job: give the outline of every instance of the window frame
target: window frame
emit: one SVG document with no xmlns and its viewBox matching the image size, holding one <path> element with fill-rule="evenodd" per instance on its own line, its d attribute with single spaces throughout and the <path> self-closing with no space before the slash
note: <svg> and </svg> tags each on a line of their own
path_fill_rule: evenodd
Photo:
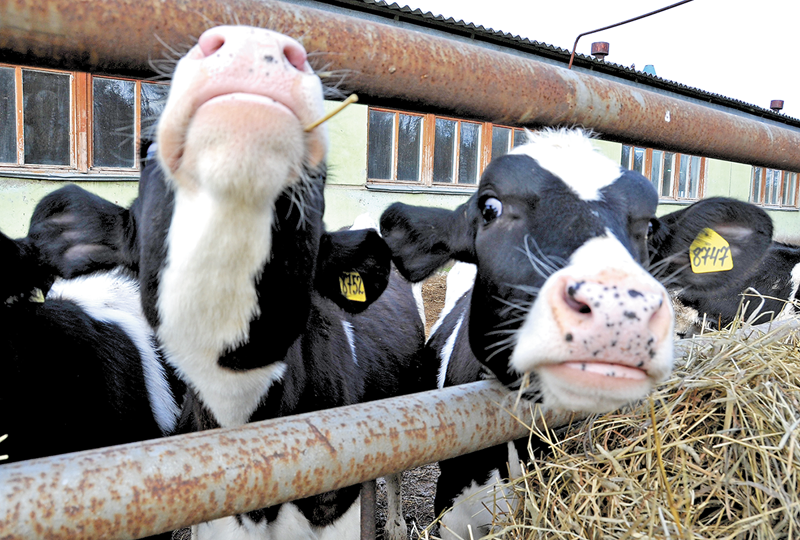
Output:
<svg viewBox="0 0 800 540">
<path fill-rule="evenodd" d="M 789 209 L 796 210 L 800 209 L 800 173 L 789 171 L 756 166 L 751 166 L 751 173 L 748 202 L 770 209 Z M 767 179 L 768 171 L 776 172 L 780 173 L 780 180 L 775 191 L 777 194 L 774 198 L 778 203 L 767 203 Z M 787 177 L 791 177 L 794 187 L 792 200 L 784 205 L 784 188 L 787 184 Z M 758 186 L 758 191 L 757 200 L 753 200 L 755 194 L 753 189 Z M 756 182 L 756 176 L 758 170 L 759 174 L 758 184 Z"/>
<path fill-rule="evenodd" d="M 667 154 L 672 154 L 674 158 L 672 171 L 670 195 L 662 195 L 663 179 L 663 174 L 654 185 L 661 201 L 697 201 L 704 198 L 706 180 L 708 169 L 708 159 L 704 157 L 633 145 L 622 145 L 631 149 L 627 164 L 622 164 L 626 169 L 633 170 L 633 162 L 636 148 L 645 151 L 642 174 L 653 183 L 652 175 L 653 157 L 654 152 L 660 152 L 662 157 L 662 164 L 660 170 L 663 171 L 663 157 Z M 680 196 L 680 174 L 682 160 L 690 160 L 695 157 L 700 158 L 700 169 L 698 176 L 697 197 Z"/>
<path fill-rule="evenodd" d="M 377 186 L 410 186 L 429 189 L 453 189 L 467 191 L 475 190 L 479 184 L 481 175 L 492 158 L 492 128 L 499 127 L 511 130 L 509 139 L 511 147 L 508 151 L 514 148 L 515 133 L 525 131 L 520 128 L 456 117 L 381 107 L 369 106 L 367 114 L 367 184 Z M 369 169 L 370 146 L 369 141 L 369 118 L 372 111 L 394 114 L 394 128 L 392 142 L 392 170 L 390 179 L 369 178 Z M 422 117 L 422 145 L 420 159 L 420 177 L 419 181 L 397 180 L 398 135 L 400 114 Z M 437 119 L 453 121 L 457 124 L 453 167 L 455 176 L 455 182 L 437 182 L 433 181 L 434 167 L 435 135 L 435 124 Z M 461 123 L 470 123 L 479 125 L 480 147 L 478 153 L 478 169 L 475 183 L 458 183 L 458 160 L 460 155 Z"/>
<path fill-rule="evenodd" d="M 169 82 L 154 81 L 103 74 L 93 74 L 85 72 L 62 70 L 15 64 L 0 63 L 0 67 L 14 69 L 14 84 L 16 115 L 16 163 L 0 163 L 0 176 L 4 173 L 34 173 L 43 174 L 76 173 L 99 176 L 108 175 L 123 177 L 129 176 L 133 179 L 138 178 L 141 166 L 139 158 L 142 129 L 141 106 L 142 83 L 163 85 L 168 86 Z M 28 164 L 24 163 L 25 150 L 24 143 L 24 120 L 22 78 L 23 70 L 44 72 L 70 76 L 69 133 L 69 165 L 60 165 Z M 93 84 L 94 78 L 130 81 L 135 84 L 134 103 L 134 167 L 123 167 L 94 166 L 94 99 Z"/>
</svg>

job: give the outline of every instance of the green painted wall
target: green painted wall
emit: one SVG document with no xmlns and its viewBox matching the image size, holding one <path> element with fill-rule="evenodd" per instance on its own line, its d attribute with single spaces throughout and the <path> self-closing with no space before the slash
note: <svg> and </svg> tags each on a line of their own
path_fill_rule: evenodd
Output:
<svg viewBox="0 0 800 540">
<path fill-rule="evenodd" d="M 0 231 L 13 238 L 26 236 L 31 215 L 35 206 L 39 200 L 47 194 L 71 182 L 6 178 L 0 177 Z M 121 206 L 128 206 L 138 194 L 138 182 L 116 182 L 94 181 L 94 182 L 80 182 L 81 187 Z"/>
<path fill-rule="evenodd" d="M 367 144 L 368 106 L 354 104 L 349 106 L 326 123 L 328 130 L 330 142 L 330 149 L 328 157 L 328 184 L 347 185 L 364 186 L 367 174 Z M 326 112 L 335 107 L 338 103 L 326 102 Z"/>
</svg>

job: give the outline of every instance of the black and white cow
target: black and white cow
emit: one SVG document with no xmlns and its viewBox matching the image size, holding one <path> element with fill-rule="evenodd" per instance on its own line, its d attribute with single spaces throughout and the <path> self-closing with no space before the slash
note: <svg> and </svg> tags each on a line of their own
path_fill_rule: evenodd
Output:
<svg viewBox="0 0 800 540">
<path fill-rule="evenodd" d="M 138 296 L 138 282 L 119 272 L 102 273 L 67 281 L 53 279 L 46 266 L 39 263 L 37 250 L 26 239 L 13 240 L 0 233 L 0 370 L 0 433 L 9 435 L 0 448 L 0 453 L 7 454 L 11 462 L 155 438 L 173 433 L 177 428 L 179 410 L 175 394 L 181 395 L 180 384 L 170 376 L 157 351 L 153 331 L 143 316 Z"/>
<path fill-rule="evenodd" d="M 673 359 L 672 310 L 666 289 L 641 266 L 648 262 L 648 235 L 659 227 L 655 214 L 658 196 L 650 182 L 640 174 L 626 170 L 594 150 L 591 140 L 581 130 L 547 130 L 531 135 L 528 143 L 489 163 L 474 196 L 453 211 L 394 203 L 381 217 L 381 229 L 401 272 L 412 281 L 422 280 L 450 259 L 477 265 L 474 286 L 443 313 L 426 346 L 426 361 L 439 369 L 428 373 L 429 386 L 449 386 L 491 377 L 518 391 L 528 375 L 530 384 L 520 390 L 523 397 L 553 411 L 606 412 L 643 397 L 671 372 Z M 455 508 L 442 519 L 443 538 L 470 538 L 485 534 L 490 529 L 492 509 L 502 496 L 487 488 L 499 478 L 520 473 L 518 456 L 526 456 L 527 439 L 442 462 L 434 509 L 437 514 L 455 503 Z M 734 259 L 744 250 L 765 250 L 770 238 L 753 229 L 731 241 Z M 722 231 L 735 225 L 709 220 L 685 232 L 688 239 L 675 241 L 674 249 L 685 251 L 705 226 Z M 737 264 L 733 274 L 745 271 L 745 264 Z M 752 224 L 736 222 L 735 227 L 748 228 Z"/>
<path fill-rule="evenodd" d="M 391 268 L 391 253 L 376 230 L 358 230 L 326 233 L 323 228 L 325 161 L 328 144 L 325 126 L 303 130 L 323 115 L 323 90 L 299 43 L 275 32 L 247 27 L 218 27 L 205 32 L 176 68 L 168 101 L 159 122 L 156 141 L 158 160 L 149 162 L 142 171 L 139 197 L 128 210 L 99 202 L 75 187 L 51 194 L 32 218 L 31 233 L 50 264 L 67 277 L 103 267 L 124 266 L 139 275 L 144 313 L 153 327 L 166 358 L 193 390 L 196 428 L 225 427 L 418 391 L 421 374 L 417 363 L 425 335 L 410 285 Z M 359 485 L 309 498 L 195 526 L 195 538 L 358 538 Z M 389 519 L 390 537 L 405 537 L 402 515 Z"/>
<path fill-rule="evenodd" d="M 800 280 L 800 247 L 773 241 L 766 252 L 760 249 L 742 252 L 731 264 L 743 264 L 749 271 L 730 275 L 726 272 L 718 273 L 719 282 L 712 282 L 702 277 L 691 287 L 676 289 L 676 296 L 685 306 L 696 310 L 698 324 L 702 324 L 703 314 L 710 327 L 723 327 L 731 323 L 742 308 L 741 317 L 753 324 L 765 323 L 782 316 L 791 316 L 797 309 L 789 302 L 798 300 L 798 284 Z M 759 237 L 772 236 L 772 225 L 763 209 L 751 204 L 740 202 L 732 202 L 728 199 L 709 198 L 701 201 L 685 209 L 665 215 L 659 219 L 660 226 L 651 242 L 655 255 L 654 262 L 658 263 L 661 251 L 669 253 L 672 249 L 671 244 L 677 240 L 685 243 L 692 240 L 686 238 L 680 239 L 683 230 L 693 230 L 713 213 L 732 223 L 751 223 L 753 228 L 759 227 Z M 687 250 L 665 262 L 663 272 L 670 275 L 680 267 L 690 265 L 692 260 L 701 261 L 707 251 L 702 247 L 695 247 L 696 253 Z M 750 228 L 731 228 L 718 232 L 727 238 L 750 234 Z"/>
</svg>

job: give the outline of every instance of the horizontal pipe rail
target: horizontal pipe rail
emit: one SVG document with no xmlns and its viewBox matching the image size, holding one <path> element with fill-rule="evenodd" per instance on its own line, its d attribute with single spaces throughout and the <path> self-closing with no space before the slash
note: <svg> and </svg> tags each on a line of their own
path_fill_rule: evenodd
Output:
<svg viewBox="0 0 800 540">
<path fill-rule="evenodd" d="M 30 538 L 99 540 L 130 539 L 155 534 L 324 492 L 473 451 L 528 435 L 532 411 L 513 410 L 513 398 L 496 382 L 486 381 L 435 391 L 250 424 L 238 428 L 220 429 L 0 466 L 0 539 L 11 540 Z M 566 424 L 569 418 L 544 417 L 550 426 Z"/>
<path fill-rule="evenodd" d="M 439 112 L 517 126 L 578 125 L 591 128 L 613 140 L 773 168 L 800 171 L 800 129 L 783 127 L 741 114 L 734 114 L 694 102 L 574 71 L 519 56 L 349 16 L 272 0 L 38 0 L 0 0 L 0 51 L 11 61 L 113 73 L 152 73 L 151 60 L 162 58 L 168 46 L 183 50 L 205 29 L 216 23 L 239 22 L 264 26 L 299 38 L 309 51 L 323 51 L 327 69 L 347 72 L 342 88 L 358 92 L 364 101 Z"/>
</svg>

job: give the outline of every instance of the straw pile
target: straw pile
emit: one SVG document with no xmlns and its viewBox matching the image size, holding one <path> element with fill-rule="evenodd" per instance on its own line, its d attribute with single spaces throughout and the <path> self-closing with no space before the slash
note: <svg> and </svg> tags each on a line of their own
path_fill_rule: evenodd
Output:
<svg viewBox="0 0 800 540">
<path fill-rule="evenodd" d="M 698 338 L 682 349 L 674 375 L 649 401 L 584 422 L 550 438 L 553 456 L 528 463 L 526 475 L 511 484 L 517 497 L 516 511 L 496 516 L 492 539 L 627 539 L 646 538 L 669 539 L 800 539 L 800 336 L 796 330 L 781 330 L 764 333 L 724 331 Z"/>
</svg>

